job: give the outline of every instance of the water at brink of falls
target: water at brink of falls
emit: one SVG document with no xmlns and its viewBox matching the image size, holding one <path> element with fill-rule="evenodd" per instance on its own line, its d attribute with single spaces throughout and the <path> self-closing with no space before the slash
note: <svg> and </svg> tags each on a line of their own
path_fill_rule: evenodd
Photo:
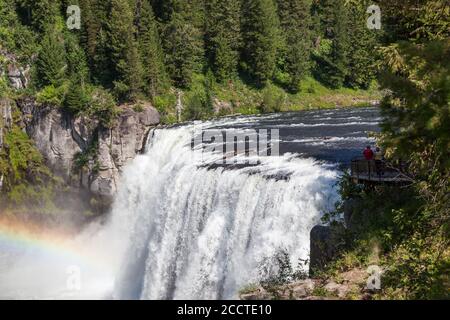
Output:
<svg viewBox="0 0 450 320">
<path fill-rule="evenodd" d="M 337 197 L 334 185 L 338 174 L 335 163 L 347 161 L 362 150 L 369 141 L 365 131 L 377 129 L 377 115 L 374 109 L 346 109 L 283 114 L 254 117 L 240 117 L 155 131 L 150 139 L 146 154 L 138 158 L 125 172 L 122 186 L 114 206 L 113 217 L 120 217 L 129 237 L 123 265 L 114 292 L 116 298 L 167 299 L 205 299 L 234 298 L 242 286 L 259 280 L 273 265 L 275 256 L 281 249 L 288 252 L 294 267 L 301 258 L 308 258 L 310 229 L 320 221 L 321 214 L 332 209 Z M 280 129 L 280 156 L 263 158 L 257 166 L 241 166 L 230 169 L 225 166 L 217 166 L 212 169 L 193 161 L 191 143 L 193 132 L 200 124 L 203 129 L 213 129 L 237 132 L 252 129 Z"/>
<path fill-rule="evenodd" d="M 108 223 L 100 227 L 91 227 L 76 239 L 77 243 L 101 259 L 105 257 L 107 267 L 101 271 L 88 271 L 89 285 L 76 297 L 130 299 L 235 299 L 241 287 L 260 280 L 276 270 L 275 256 L 281 251 L 288 252 L 293 266 L 301 259 L 307 259 L 309 254 L 309 233 L 312 227 L 319 222 L 322 214 L 332 209 L 338 199 L 335 184 L 340 172 L 339 164 L 346 165 L 352 157 L 359 155 L 364 147 L 374 142 L 367 136 L 367 131 L 378 131 L 379 114 L 375 108 L 310 111 L 259 116 L 236 117 L 153 130 L 149 137 L 145 154 L 139 156 L 125 169 Z M 279 129 L 279 155 L 260 158 L 257 164 L 237 166 L 217 166 L 201 165 L 193 159 L 192 137 L 199 126 L 203 129 L 243 132 L 252 129 Z M 35 293 L 33 297 L 47 297 L 57 293 L 57 289 Z"/>
</svg>

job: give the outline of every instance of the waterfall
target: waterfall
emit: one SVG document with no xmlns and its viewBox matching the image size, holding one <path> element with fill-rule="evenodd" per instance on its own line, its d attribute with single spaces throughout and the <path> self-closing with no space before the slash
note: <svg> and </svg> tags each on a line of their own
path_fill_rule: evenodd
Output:
<svg viewBox="0 0 450 320">
<path fill-rule="evenodd" d="M 124 171 L 117 197 L 113 206 L 111 223 L 116 235 L 115 241 L 121 243 L 121 262 L 115 283 L 113 297 L 124 299 L 236 299 L 239 289 L 250 283 L 259 281 L 273 263 L 273 258 L 281 249 L 287 252 L 294 266 L 299 259 L 307 259 L 309 252 L 309 233 L 312 227 L 319 222 L 322 214 L 332 209 L 337 197 L 334 186 L 338 172 L 331 166 L 309 158 L 302 158 L 296 154 L 286 154 L 276 157 L 268 157 L 255 166 L 235 168 L 199 166 L 192 158 L 193 151 L 191 145 L 193 124 L 180 127 L 154 130 L 150 136 L 145 154 L 138 156 Z"/>
</svg>

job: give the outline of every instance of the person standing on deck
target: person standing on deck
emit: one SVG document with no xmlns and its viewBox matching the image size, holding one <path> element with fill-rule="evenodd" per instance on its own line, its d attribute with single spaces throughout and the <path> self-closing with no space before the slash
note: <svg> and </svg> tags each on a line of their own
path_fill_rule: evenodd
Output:
<svg viewBox="0 0 450 320">
<path fill-rule="evenodd" d="M 374 154 L 370 146 L 367 146 L 365 150 L 363 152 L 364 158 L 369 161 L 374 159 Z"/>
<path fill-rule="evenodd" d="M 383 174 L 384 174 L 382 166 L 383 164 L 383 154 L 380 148 L 378 147 L 377 146 L 374 155 L 376 171 L 379 176 Z"/>
</svg>

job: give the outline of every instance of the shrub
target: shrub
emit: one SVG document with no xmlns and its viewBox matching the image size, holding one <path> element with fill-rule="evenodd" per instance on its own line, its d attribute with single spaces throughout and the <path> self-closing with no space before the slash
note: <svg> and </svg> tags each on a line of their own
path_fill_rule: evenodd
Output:
<svg viewBox="0 0 450 320">
<path fill-rule="evenodd" d="M 65 86 L 60 86 L 56 87 L 52 84 L 45 87 L 39 92 L 37 94 L 37 102 L 42 104 L 46 104 L 60 106 L 63 104 L 66 89 Z"/>
<path fill-rule="evenodd" d="M 173 94 L 167 94 L 163 95 L 159 95 L 153 98 L 153 102 L 154 106 L 159 112 L 160 114 L 164 114 L 168 112 L 169 110 L 173 109 L 176 104 L 176 96 Z"/>
<path fill-rule="evenodd" d="M 89 106 L 86 111 L 87 115 L 91 116 L 97 119 L 103 126 L 108 127 L 112 127 L 119 113 L 119 109 L 117 108 L 116 103 L 113 97 L 107 90 L 100 88 L 95 88 L 92 93 L 90 100 Z"/>
<path fill-rule="evenodd" d="M 89 98 L 84 87 L 80 84 L 74 81 L 72 81 L 70 85 L 64 101 L 64 105 L 67 110 L 76 115 L 86 110 L 89 102 Z"/>
<path fill-rule="evenodd" d="M 269 85 L 262 91 L 262 101 L 259 108 L 261 112 L 265 113 L 278 112 L 282 111 L 286 101 L 287 97 L 285 92 L 281 89 L 273 85 Z"/>
</svg>

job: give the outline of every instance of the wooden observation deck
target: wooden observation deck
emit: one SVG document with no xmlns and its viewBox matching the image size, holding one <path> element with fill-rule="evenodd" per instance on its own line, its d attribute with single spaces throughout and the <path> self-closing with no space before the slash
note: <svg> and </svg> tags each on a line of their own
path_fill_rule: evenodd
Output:
<svg viewBox="0 0 450 320">
<path fill-rule="evenodd" d="M 351 161 L 351 177 L 355 183 L 377 183 L 400 184 L 404 184 L 412 181 L 407 175 L 406 175 L 402 165 L 400 166 L 395 166 L 385 161 L 383 161 L 377 165 L 374 160 L 367 160 L 363 158 L 356 158 Z"/>
</svg>

